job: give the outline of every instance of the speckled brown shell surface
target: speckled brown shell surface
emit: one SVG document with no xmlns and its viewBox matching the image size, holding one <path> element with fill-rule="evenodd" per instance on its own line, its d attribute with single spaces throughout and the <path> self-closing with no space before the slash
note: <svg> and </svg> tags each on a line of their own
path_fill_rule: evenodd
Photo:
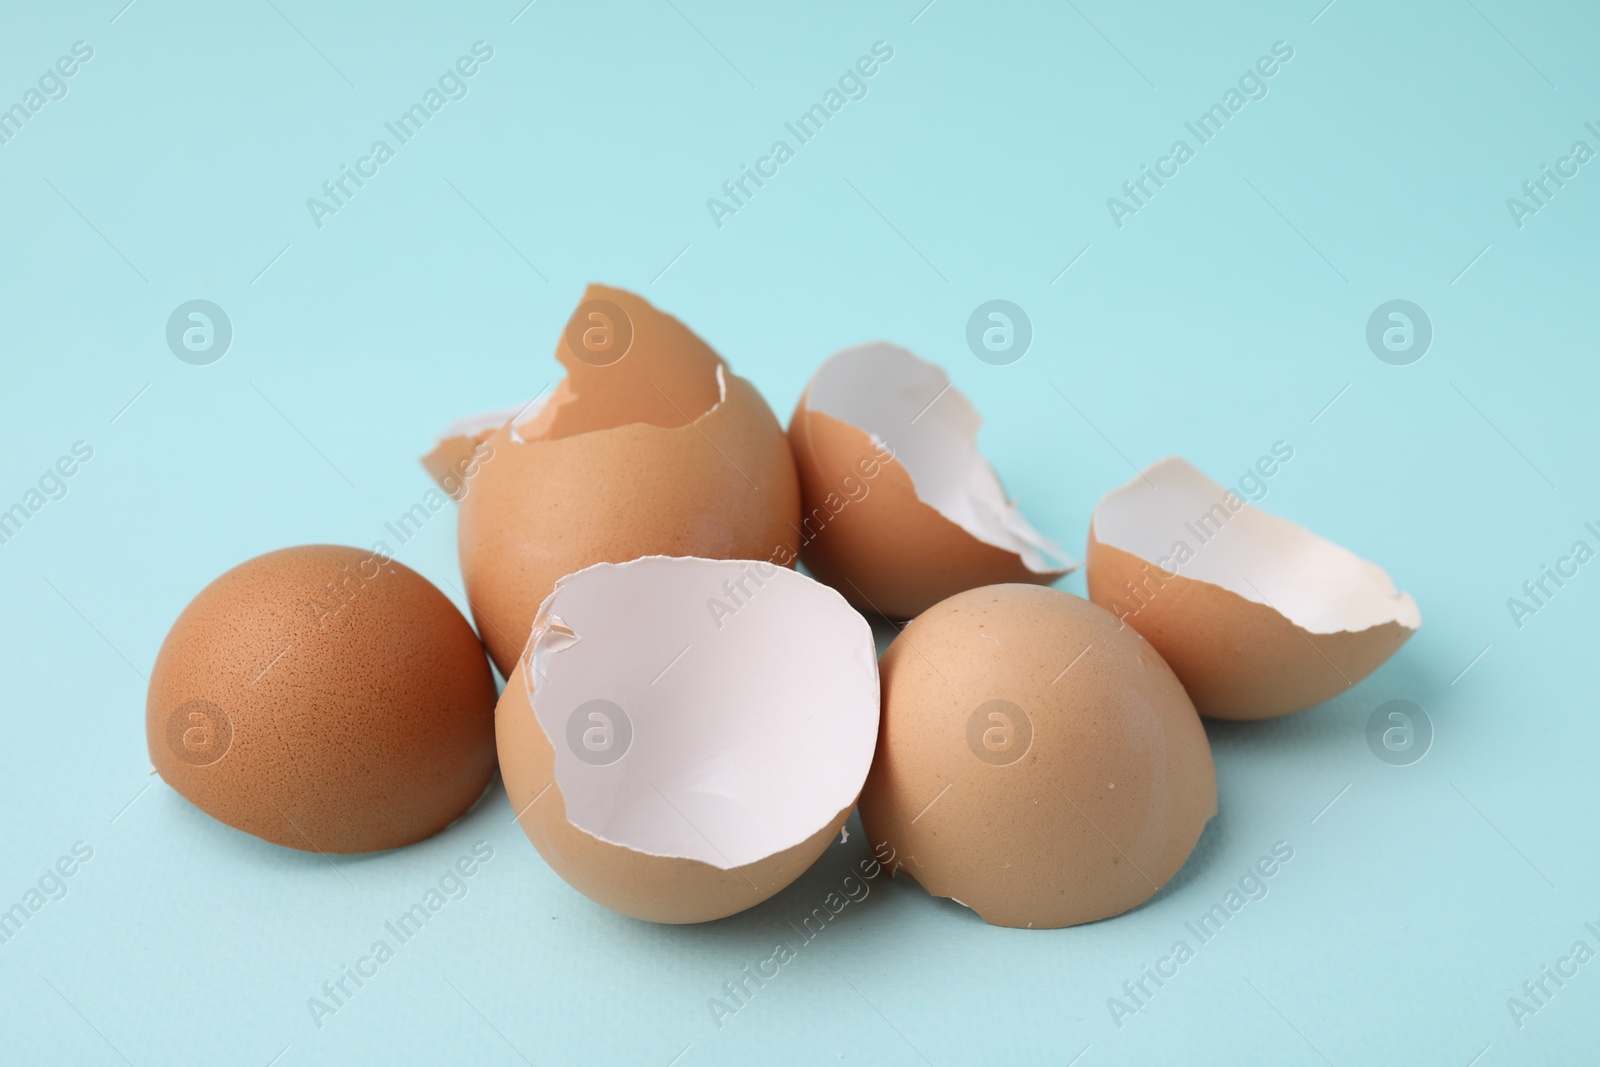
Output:
<svg viewBox="0 0 1600 1067">
<path fill-rule="evenodd" d="M 957 899 L 995 926 L 1056 928 L 1119 915 L 1150 897 L 1180 869 L 1217 805 L 1216 781 L 1209 745 L 1200 720 L 1177 678 L 1148 642 L 1104 610 L 1064 591 L 1017 584 L 978 588 L 946 599 L 915 619 L 893 642 L 880 663 L 884 702 L 877 754 L 859 803 L 870 844 L 892 848 L 897 873 L 909 873 L 932 894 Z"/>
<path fill-rule="evenodd" d="M 147 737 L 152 763 L 167 783 L 201 809 L 227 824 L 279 845 L 331 853 L 366 852 L 403 846 L 431 836 L 463 814 L 483 792 L 494 772 L 494 682 L 481 645 L 466 619 L 441 592 L 412 570 L 385 557 L 350 547 L 315 545 L 282 549 L 251 559 L 215 579 L 184 609 L 167 635 L 151 673 L 147 702 Z"/>
</svg>

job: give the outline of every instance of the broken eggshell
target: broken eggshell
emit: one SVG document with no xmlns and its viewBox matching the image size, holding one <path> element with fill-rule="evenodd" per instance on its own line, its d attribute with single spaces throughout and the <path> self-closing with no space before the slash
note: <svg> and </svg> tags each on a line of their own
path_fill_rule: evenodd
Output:
<svg viewBox="0 0 1600 1067">
<path fill-rule="evenodd" d="M 493 458 L 493 450 L 489 442 L 494 432 L 527 412 L 530 406 L 469 416 L 452 424 L 438 439 L 433 450 L 421 458 L 424 468 L 449 497 L 459 503 L 465 496 L 479 469 L 479 464 Z"/>
<path fill-rule="evenodd" d="M 1087 555 L 1089 597 L 1141 633 L 1154 645 L 1183 682 L 1201 715 L 1224 719 L 1262 719 L 1301 711 L 1344 692 L 1386 662 L 1421 625 L 1419 606 L 1379 567 L 1289 521 L 1255 507 L 1181 458 L 1168 457 L 1102 498 L 1093 516 Z"/>
<path fill-rule="evenodd" d="M 1029 524 L 1006 495 L 996 473 L 975 447 L 980 417 L 940 368 L 893 344 L 873 343 L 846 349 L 829 358 L 815 374 L 794 411 L 788 430 L 803 493 L 800 557 L 810 571 L 864 609 L 904 619 L 961 590 L 1003 582 L 1049 584 L 1077 566 Z"/>
<path fill-rule="evenodd" d="M 796 572 L 766 562 L 654 556 L 622 564 L 602 563 L 564 577 L 540 607 L 531 637 L 502 694 L 496 713 L 498 750 L 509 799 L 527 836 L 556 873 L 584 895 L 622 914 L 662 923 L 696 923 L 728 916 L 769 898 L 799 877 L 841 831 L 871 765 L 879 718 L 878 670 L 870 626 L 836 592 Z"/>
<path fill-rule="evenodd" d="M 894 639 L 881 661 L 883 706 L 877 755 L 860 799 L 861 825 L 878 855 L 893 855 L 895 874 L 908 873 L 931 894 L 956 900 L 993 925 L 1046 930 L 1117 916 L 1149 898 L 1181 868 L 1217 807 L 1215 772 L 1204 727 L 1179 682 L 1148 642 L 1099 607 L 1064 591 L 1013 583 L 965 591 L 920 614 Z"/>
<path fill-rule="evenodd" d="M 591 284 L 563 334 L 555 354 L 568 373 L 553 392 L 522 409 L 466 419 L 448 431 L 422 463 L 459 503 L 458 547 L 467 596 L 492 660 L 509 677 L 539 605 L 559 577 L 598 562 L 620 562 L 651 554 L 760 559 L 792 566 L 799 508 L 798 481 L 782 428 L 754 386 L 731 373 L 720 357 L 687 327 L 632 293 Z"/>
</svg>

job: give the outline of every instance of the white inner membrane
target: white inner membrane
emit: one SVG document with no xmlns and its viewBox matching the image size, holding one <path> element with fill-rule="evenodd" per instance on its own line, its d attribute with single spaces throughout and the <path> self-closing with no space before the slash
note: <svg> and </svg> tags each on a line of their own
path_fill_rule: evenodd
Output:
<svg viewBox="0 0 1600 1067">
<path fill-rule="evenodd" d="M 953 387 L 943 370 L 902 348 L 880 342 L 847 348 L 830 357 L 818 371 L 806 393 L 807 407 L 863 430 L 876 440 L 887 443 L 912 480 L 918 498 L 980 541 L 1014 553 L 1035 573 L 1063 573 L 1077 566 L 1060 547 L 1033 528 L 1006 495 L 994 470 L 976 449 L 980 418 L 966 397 Z"/>
<path fill-rule="evenodd" d="M 1236 492 L 1212 480 L 1183 459 L 1169 456 L 1105 496 L 1093 514 L 1094 538 L 1187 578 L 1215 584 L 1250 601 L 1271 607 L 1301 629 L 1314 633 L 1356 632 L 1393 621 L 1413 630 L 1420 626 L 1420 611 L 1411 596 L 1398 590 L 1385 570 L 1294 523 L 1250 505 Z M 1191 557 L 1180 563 L 1179 545 L 1186 546 Z"/>
<path fill-rule="evenodd" d="M 600 839 L 648 854 L 696 860 L 725 870 L 754 862 L 809 839 L 856 799 L 871 763 L 878 730 L 879 688 L 871 627 L 835 591 L 791 570 L 762 562 L 652 556 L 621 564 L 599 564 L 563 578 L 541 607 L 525 657 L 533 712 L 555 750 L 555 773 L 570 823 Z M 604 745 L 615 744 L 628 727 L 633 735 L 619 759 Z M 604 720 L 593 718 L 596 700 L 609 701 L 622 715 L 600 706 Z M 581 728 L 573 743 L 575 714 Z"/>
</svg>

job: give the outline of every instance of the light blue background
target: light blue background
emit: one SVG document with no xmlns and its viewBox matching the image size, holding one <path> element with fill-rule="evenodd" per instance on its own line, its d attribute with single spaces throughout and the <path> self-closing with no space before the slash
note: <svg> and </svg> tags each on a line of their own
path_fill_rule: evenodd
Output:
<svg viewBox="0 0 1600 1067">
<path fill-rule="evenodd" d="M 1518 1030 L 1505 1002 L 1600 920 L 1593 696 L 1600 565 L 1593 562 L 1518 630 L 1505 602 L 1600 518 L 1593 444 L 1600 163 L 1592 163 L 1519 231 L 1505 202 L 1600 120 L 1593 5 L 1475 0 L 1174 4 L 814 3 L 772 12 L 708 0 L 460 4 L 448 13 L 261 0 L 6 4 L 0 41 L 0 103 L 9 105 L 80 38 L 95 56 L 0 153 L 1 505 L 13 503 L 78 439 L 95 455 L 0 553 L 4 742 L 0 752 L 0 908 L 81 840 L 95 855 L 0 953 L 0 1059 L 21 1064 L 467 1062 L 1098 1064 L 1162 1061 L 1496 1064 L 1594 1061 L 1600 961 L 1589 964 Z M 1338 701 L 1275 723 L 1211 724 L 1222 810 L 1173 888 L 1117 920 L 1049 933 L 995 929 L 906 882 L 878 882 L 720 1031 L 705 1005 L 868 855 L 856 832 L 774 901 L 722 924 L 685 929 L 644 926 L 593 906 L 550 872 L 514 825 L 498 785 L 461 825 L 397 853 L 335 860 L 269 846 L 211 821 L 147 773 L 143 680 L 172 619 L 209 579 L 253 554 L 304 541 L 369 545 L 430 486 L 415 458 L 454 417 L 524 401 L 554 379 L 556 334 L 590 279 L 634 288 L 691 325 L 761 388 L 784 421 L 813 367 L 839 346 L 884 337 L 940 361 L 988 419 L 982 445 L 1036 524 L 1080 555 L 1094 501 L 1139 466 L 1176 451 L 1227 481 L 1282 439 L 1296 449 L 1265 504 L 1383 564 L 1422 605 L 1425 627 L 1392 662 Z M 496 51 L 470 85 L 319 231 L 304 203 L 480 38 Z M 1138 215 L 1116 229 L 1104 203 L 1280 39 L 1295 57 Z M 480 838 L 495 856 L 435 920 L 319 1031 L 305 1004 Z M 715 227 L 704 203 L 880 39 L 895 57 L 738 215 Z M 1121 1030 L 1105 1004 L 1280 839 L 1295 859 Z M 236 332 L 226 359 L 202 368 L 177 361 L 163 340 L 168 313 L 194 297 L 224 306 Z M 1036 339 L 1021 363 L 990 367 L 964 347 L 967 314 L 997 296 L 1028 310 Z M 1437 334 L 1421 363 L 1389 367 L 1365 347 L 1367 315 L 1391 297 L 1422 304 Z M 1420 764 L 1392 768 L 1367 749 L 1368 714 L 1397 697 L 1424 707 L 1438 736 Z M 398 554 L 460 602 L 452 513 L 444 512 Z"/>
</svg>

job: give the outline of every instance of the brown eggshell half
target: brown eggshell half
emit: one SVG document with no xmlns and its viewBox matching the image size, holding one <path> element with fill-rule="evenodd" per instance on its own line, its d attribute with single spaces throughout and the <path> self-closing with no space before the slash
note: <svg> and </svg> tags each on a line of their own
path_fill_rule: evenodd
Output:
<svg viewBox="0 0 1600 1067">
<path fill-rule="evenodd" d="M 497 742 L 508 796 L 524 832 L 553 870 L 583 895 L 621 914 L 659 923 L 698 923 L 726 917 L 768 899 L 798 878 L 841 832 L 868 769 L 877 728 L 878 686 L 870 628 L 836 593 L 796 572 L 760 562 L 650 557 L 616 567 L 606 563 L 563 579 L 542 609 L 525 654 L 519 658 L 496 711 Z M 617 708 L 632 708 L 629 740 L 620 758 L 599 768 L 580 765 L 571 733 L 552 726 L 582 712 L 592 697 L 613 698 Z M 763 585 L 733 615 L 710 619 L 701 601 L 721 594 L 720 582 L 754 572 L 762 581 L 790 586 L 782 595 Z M 706 798 L 753 812 L 752 823 L 770 827 L 754 845 L 695 808 Z M 587 794 L 592 827 L 583 829 L 573 789 Z M 808 648 L 793 648 L 789 636 L 822 627 Z M 660 832 L 646 813 L 678 835 L 677 848 L 646 831 Z M 804 700 L 819 688 L 838 699 Z M 541 716 L 536 700 L 558 705 Z M 696 596 L 680 596 L 686 580 Z"/>
<path fill-rule="evenodd" d="M 1348 690 L 1382 665 L 1415 633 L 1421 618 L 1415 604 L 1376 566 L 1294 524 L 1258 509 L 1180 460 L 1168 458 L 1102 500 L 1090 528 L 1086 574 L 1089 597 L 1146 637 L 1178 675 L 1202 715 L 1218 719 L 1253 720 L 1290 714 L 1324 702 Z M 1148 515 L 1123 517 L 1121 529 L 1137 524 L 1149 558 L 1101 540 L 1111 511 L 1144 503 L 1153 509 Z M 1203 528 L 1196 524 L 1201 515 L 1212 516 Z M 1302 624 L 1284 613 L 1299 610 Z M 1181 542 L 1191 553 L 1174 552 Z"/>
<path fill-rule="evenodd" d="M 1210 749 L 1203 727 L 1180 683 L 1149 643 L 1099 607 L 1065 592 L 1031 585 L 999 585 L 962 592 L 915 618 L 892 643 L 879 664 L 884 701 L 877 755 L 859 802 L 863 825 L 877 856 L 939 896 L 955 899 L 995 926 L 1062 928 L 1119 914 L 1148 899 L 1180 869 L 1217 806 L 1216 782 Z"/>
<path fill-rule="evenodd" d="M 908 619 L 956 592 L 988 584 L 1033 582 L 1046 585 L 1072 570 L 1073 564 L 1054 565 L 1061 551 L 1032 530 L 1005 498 L 996 476 L 976 452 L 977 415 L 940 369 L 895 346 L 874 344 L 843 350 L 826 362 L 797 404 L 787 430 L 801 484 L 801 559 L 814 575 L 838 589 L 862 610 Z M 952 519 L 922 495 L 909 463 L 918 466 L 929 487 L 945 481 L 940 475 L 958 475 L 963 481 L 945 485 L 946 510 L 959 516 L 958 508 L 992 517 L 986 528 L 974 529 Z M 819 391 L 832 394 L 873 426 L 866 429 L 817 408 Z M 982 500 L 968 487 L 977 485 L 986 495 Z M 861 403 L 867 397 L 881 397 L 881 403 Z"/>
<path fill-rule="evenodd" d="M 492 659 L 507 677 L 525 643 L 536 611 L 559 577 L 598 562 L 620 562 L 651 554 L 758 559 L 793 566 L 799 507 L 799 485 L 783 430 L 754 386 L 729 372 L 717 354 L 683 325 L 631 293 L 592 284 L 573 321 L 581 326 L 597 300 L 621 309 L 631 324 L 631 347 L 615 362 L 599 366 L 573 353 L 574 326 L 564 332 L 556 354 L 569 374 L 544 402 L 493 430 L 450 434 L 422 462 L 432 472 L 460 472 L 458 542 L 466 593 Z"/>
<path fill-rule="evenodd" d="M 482 646 L 456 607 L 421 575 L 382 555 L 342 546 L 312 545 L 267 552 L 226 572 L 201 591 L 173 623 L 152 668 L 147 699 L 147 741 L 153 766 L 173 789 L 218 820 L 276 844 L 328 853 L 357 853 L 399 847 L 432 836 L 464 813 L 485 790 L 494 770 L 494 683 Z"/>
</svg>

